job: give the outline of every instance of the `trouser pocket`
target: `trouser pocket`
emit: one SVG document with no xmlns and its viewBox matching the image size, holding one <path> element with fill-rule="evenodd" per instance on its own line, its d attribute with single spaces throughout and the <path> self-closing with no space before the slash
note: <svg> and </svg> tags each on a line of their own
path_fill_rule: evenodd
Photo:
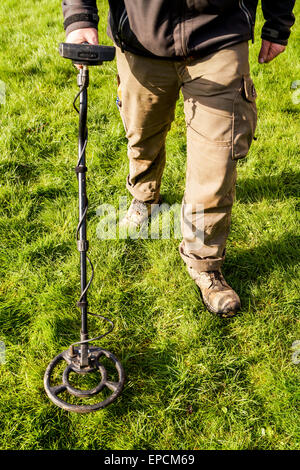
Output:
<svg viewBox="0 0 300 470">
<path fill-rule="evenodd" d="M 233 107 L 233 118 L 232 153 L 232 159 L 235 160 L 245 157 L 249 151 L 254 135 L 257 123 L 256 94 L 254 83 L 249 75 L 243 75 L 240 89 L 235 99 Z"/>
</svg>

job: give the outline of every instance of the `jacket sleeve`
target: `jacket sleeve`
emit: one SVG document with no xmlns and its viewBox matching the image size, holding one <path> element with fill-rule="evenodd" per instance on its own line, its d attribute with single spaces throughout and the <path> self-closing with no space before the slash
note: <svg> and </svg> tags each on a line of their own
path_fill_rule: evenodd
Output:
<svg viewBox="0 0 300 470">
<path fill-rule="evenodd" d="M 64 21 L 64 28 L 67 35 L 72 31 L 78 29 L 84 28 L 88 28 L 92 27 L 97 29 L 99 20 L 97 7 L 96 0 L 62 0 L 62 6 Z"/>
<path fill-rule="evenodd" d="M 264 16 L 266 21 L 263 27 L 261 36 L 262 38 L 272 42 L 281 44 L 286 45 L 288 41 L 290 34 L 290 30 L 295 21 L 295 18 L 293 12 L 293 8 L 295 4 L 295 0 L 262 0 L 262 8 Z"/>
</svg>

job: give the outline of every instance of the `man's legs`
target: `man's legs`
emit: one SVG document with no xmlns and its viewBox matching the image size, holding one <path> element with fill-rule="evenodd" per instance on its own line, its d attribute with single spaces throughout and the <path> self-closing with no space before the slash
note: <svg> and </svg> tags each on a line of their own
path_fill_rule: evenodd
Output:
<svg viewBox="0 0 300 470">
<path fill-rule="evenodd" d="M 117 48 L 117 64 L 120 81 L 121 106 L 120 110 L 128 140 L 129 174 L 127 178 L 127 188 L 136 199 L 143 202 L 156 202 L 159 197 L 161 179 L 165 164 L 165 139 L 174 117 L 175 108 L 180 86 L 174 64 L 170 61 L 146 58 L 127 52 L 123 53 Z"/>
<path fill-rule="evenodd" d="M 187 163 L 186 186 L 183 204 L 188 210 L 183 211 L 182 224 L 183 239 L 180 245 L 180 253 L 189 268 L 189 272 L 201 288 L 198 273 L 219 270 L 224 260 L 226 241 L 229 233 L 232 205 L 234 200 L 236 176 L 236 159 L 245 156 L 248 152 L 256 125 L 255 90 L 249 75 L 248 44 L 245 42 L 217 52 L 203 59 L 197 59 L 176 66 L 184 84 L 182 90 L 184 95 L 187 130 Z M 234 309 L 230 297 L 235 298 L 235 303 L 240 302 L 233 290 L 230 294 L 228 285 L 223 290 L 223 301 L 219 291 L 216 299 L 210 298 L 209 303 L 214 311 L 226 310 L 225 305 Z M 190 227 L 204 229 L 203 244 L 197 235 L 193 237 L 187 229 Z M 201 276 L 207 289 L 212 282 L 207 276 Z M 218 285 L 225 287 L 225 281 L 221 280 Z"/>
<path fill-rule="evenodd" d="M 255 91 L 249 75 L 248 44 L 242 43 L 212 54 L 204 59 L 188 59 L 183 62 L 175 62 L 144 58 L 127 52 L 124 54 L 117 50 L 117 58 L 121 96 L 121 112 L 128 140 L 128 154 L 130 162 L 130 169 L 127 181 L 127 187 L 135 199 L 144 202 L 156 202 L 159 195 L 161 179 L 165 163 L 165 138 L 172 122 L 179 89 L 182 85 L 185 104 L 188 149 L 186 185 L 183 208 L 188 207 L 182 219 L 183 240 L 180 246 L 180 254 L 188 266 L 189 272 L 200 288 L 204 301 L 210 310 L 225 316 L 236 310 L 239 304 L 239 299 L 236 293 L 228 286 L 219 270 L 224 258 L 226 240 L 229 232 L 231 212 L 234 197 L 236 174 L 236 159 L 245 156 L 249 149 L 256 124 Z M 187 233 L 186 227 L 199 228 L 198 221 L 204 229 L 204 243 Z M 204 215 L 198 210 L 198 206 L 203 207 Z"/>
</svg>

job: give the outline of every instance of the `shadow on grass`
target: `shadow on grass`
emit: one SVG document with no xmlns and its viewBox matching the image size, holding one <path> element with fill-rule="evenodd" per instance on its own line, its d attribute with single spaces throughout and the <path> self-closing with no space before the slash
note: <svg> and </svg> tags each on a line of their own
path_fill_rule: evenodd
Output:
<svg viewBox="0 0 300 470">
<path fill-rule="evenodd" d="M 295 172 L 288 170 L 275 175 L 265 175 L 254 177 L 244 178 L 238 179 L 236 190 L 236 201 L 243 203 L 251 203 L 265 199 L 273 200 L 280 199 L 286 199 L 290 197 L 297 197 L 299 194 L 299 184 L 300 176 L 299 172 Z M 168 193 L 162 192 L 163 202 L 171 205 L 175 203 L 181 204 L 182 200 L 182 196 L 174 187 L 174 191 L 169 189 Z"/>
<path fill-rule="evenodd" d="M 254 284 L 258 285 L 267 282 L 274 271 L 281 270 L 284 274 L 297 265 L 300 237 L 294 234 L 287 233 L 278 240 L 269 240 L 255 247 L 246 249 L 236 249 L 232 248 L 224 265 L 223 272 L 228 282 L 239 294 L 242 303 L 242 307 L 253 303 L 253 298 L 251 294 Z M 278 293 L 282 287 L 278 284 Z M 258 301 L 263 300 L 259 297 Z"/>
<path fill-rule="evenodd" d="M 224 271 L 228 271 L 232 278 L 237 278 L 243 280 L 255 280 L 258 276 L 263 277 L 267 277 L 277 268 L 287 269 L 297 264 L 297 253 L 300 247 L 300 237 L 292 233 L 286 232 L 282 237 L 276 240 L 269 240 L 264 242 L 257 246 L 246 249 L 237 249 L 231 248 L 230 258 L 224 265 Z"/>
<path fill-rule="evenodd" d="M 238 181 L 236 195 L 237 201 L 244 203 L 259 201 L 265 198 L 270 200 L 279 199 L 285 199 L 289 197 L 297 197 L 299 194 L 299 183 L 300 177 L 299 172 L 288 171 L 284 171 L 276 175 L 266 175 L 250 178 L 244 178 Z"/>
<path fill-rule="evenodd" d="M 4 180 L 6 179 L 14 182 L 19 181 L 23 183 L 27 183 L 36 179 L 39 173 L 39 170 L 37 165 L 29 163 L 24 163 L 11 160 L 12 161 L 6 161 L 0 164 L 0 174 L 2 179 Z"/>
</svg>

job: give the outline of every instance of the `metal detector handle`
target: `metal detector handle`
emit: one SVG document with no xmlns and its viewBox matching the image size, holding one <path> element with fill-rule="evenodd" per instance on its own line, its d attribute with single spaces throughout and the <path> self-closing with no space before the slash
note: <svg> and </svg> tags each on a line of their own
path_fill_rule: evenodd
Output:
<svg viewBox="0 0 300 470">
<path fill-rule="evenodd" d="M 115 47 L 110 46 L 94 45 L 87 43 L 78 44 L 66 43 L 59 43 L 59 54 L 64 58 L 72 60 L 74 64 L 90 66 L 100 65 L 106 61 L 112 61 L 115 57 Z"/>
</svg>

